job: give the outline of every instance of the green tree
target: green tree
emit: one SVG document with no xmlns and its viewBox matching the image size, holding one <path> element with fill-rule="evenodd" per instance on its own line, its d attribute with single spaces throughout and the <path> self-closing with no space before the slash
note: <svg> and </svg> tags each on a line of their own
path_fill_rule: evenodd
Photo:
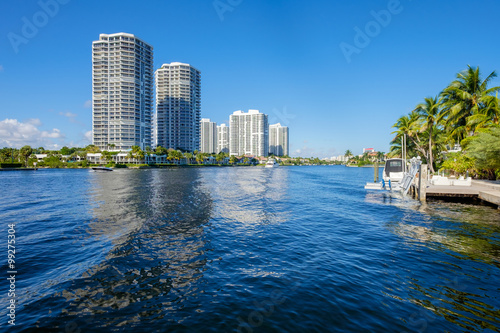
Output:
<svg viewBox="0 0 500 333">
<path fill-rule="evenodd" d="M 216 155 L 216 160 L 219 164 L 220 163 L 224 160 L 225 157 L 223 153 L 220 153 Z"/>
<path fill-rule="evenodd" d="M 157 146 L 155 151 L 156 155 L 160 156 L 167 155 L 168 155 L 168 149 L 165 148 L 161 146 Z"/>
<path fill-rule="evenodd" d="M 190 164 L 191 164 L 191 161 L 193 157 L 193 154 L 189 152 L 186 152 L 184 155 L 184 156 L 187 160 L 187 163 Z"/>
<path fill-rule="evenodd" d="M 402 140 L 405 135 L 406 137 L 406 145 L 407 157 L 411 157 L 416 156 L 416 152 L 419 151 L 425 158 L 427 155 L 423 141 L 418 131 L 422 128 L 422 121 L 419 114 L 413 110 L 410 114 L 400 117 L 392 127 L 397 129 L 391 133 L 396 135 L 391 142 L 391 148 L 389 154 L 392 157 L 398 156 L 403 157 Z"/>
<path fill-rule="evenodd" d="M 441 94 L 443 107 L 443 115 L 446 119 L 446 126 L 449 133 L 449 139 L 460 142 L 468 136 L 474 135 L 477 127 L 485 122 L 485 118 L 477 115 L 496 114 L 496 121 L 498 124 L 498 99 L 494 94 L 500 90 L 498 86 L 490 88 L 487 87 L 497 75 L 495 71 L 491 72 L 483 81 L 479 68 L 468 65 L 467 69 L 457 74 L 457 79 L 450 84 Z"/>
<path fill-rule="evenodd" d="M 476 160 L 476 167 L 486 171 L 490 178 L 494 178 L 495 170 L 500 171 L 500 127 L 495 127 L 478 133 L 473 140 L 472 139 L 467 148 L 468 154 Z"/>
<path fill-rule="evenodd" d="M 77 154 L 82 160 L 86 160 L 87 154 L 88 153 L 84 150 L 81 150 L 77 152 Z"/>
<path fill-rule="evenodd" d="M 474 158 L 473 158 L 462 152 L 457 153 L 452 153 L 448 154 L 447 158 L 441 166 L 441 169 L 447 170 L 451 170 L 459 174 L 463 174 L 467 171 L 473 171 L 475 163 Z"/>
<path fill-rule="evenodd" d="M 67 146 L 65 146 L 61 148 L 60 151 L 59 151 L 61 155 L 70 155 L 71 153 L 70 147 L 69 149 Z"/>
<path fill-rule="evenodd" d="M 145 155 L 144 151 L 137 145 L 133 145 L 131 150 L 132 152 L 133 157 L 138 160 L 141 161 L 144 159 Z"/>
<path fill-rule="evenodd" d="M 236 156 L 232 155 L 229 160 L 229 163 L 234 165 L 234 164 L 238 162 L 238 158 Z"/>
<path fill-rule="evenodd" d="M 433 140 L 434 130 L 438 123 L 441 117 L 440 108 L 440 104 L 437 97 L 428 97 L 424 99 L 424 103 L 418 104 L 414 111 L 418 113 L 423 121 L 423 125 L 421 128 L 422 131 L 427 131 L 428 141 L 427 158 L 429 166 L 431 173 L 434 173 L 433 158 Z"/>
<path fill-rule="evenodd" d="M 111 152 L 107 151 L 102 151 L 102 156 L 105 161 L 110 162 L 112 161 L 112 156 Z"/>
<path fill-rule="evenodd" d="M 100 150 L 96 145 L 90 144 L 92 145 L 88 145 L 85 149 L 87 152 L 88 153 L 99 153 L 100 151 Z"/>
<path fill-rule="evenodd" d="M 33 149 L 28 145 L 26 145 L 22 147 L 19 152 L 21 158 L 24 160 L 26 168 L 28 165 L 28 163 L 29 155 L 30 157 L 33 152 Z"/>
</svg>

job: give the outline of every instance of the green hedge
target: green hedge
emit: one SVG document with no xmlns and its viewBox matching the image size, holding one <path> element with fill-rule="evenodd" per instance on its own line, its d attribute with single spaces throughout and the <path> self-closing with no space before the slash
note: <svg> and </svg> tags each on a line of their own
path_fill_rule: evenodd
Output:
<svg viewBox="0 0 500 333">
<path fill-rule="evenodd" d="M 19 168 L 23 166 L 23 164 L 21 163 L 0 163 L 0 168 Z"/>
</svg>

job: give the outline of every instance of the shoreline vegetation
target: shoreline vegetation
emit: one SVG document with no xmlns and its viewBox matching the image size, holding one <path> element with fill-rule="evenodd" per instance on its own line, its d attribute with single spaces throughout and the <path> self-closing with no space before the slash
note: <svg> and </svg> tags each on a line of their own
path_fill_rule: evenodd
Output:
<svg viewBox="0 0 500 333">
<path fill-rule="evenodd" d="M 420 103 L 414 107 L 410 113 L 399 118 L 393 126 L 395 136 L 391 143 L 390 151 L 387 157 L 402 157 L 402 139 L 407 141 L 407 158 L 420 156 L 423 162 L 428 164 L 430 173 L 443 172 L 459 175 L 469 175 L 474 178 L 491 180 L 500 179 L 500 105 L 498 95 L 500 87 L 489 87 L 493 79 L 497 77 L 496 71 L 491 72 L 484 80 L 478 67 L 472 67 L 468 64 L 468 68 L 456 74 L 456 79 L 435 96 L 427 97 Z"/>
<path fill-rule="evenodd" d="M 212 154 L 202 153 L 195 151 L 194 153 L 160 147 L 153 151 L 147 147 L 146 151 L 142 151 L 138 146 L 134 146 L 130 151 L 102 151 L 93 145 L 82 148 L 75 147 L 71 148 L 64 147 L 59 150 L 47 150 L 42 147 L 36 148 L 25 146 L 20 149 L 5 147 L 0 150 L 0 170 L 10 169 L 43 168 L 57 168 L 80 169 L 104 166 L 118 169 L 123 168 L 135 169 L 181 167 L 212 167 L 235 166 L 259 166 L 263 167 L 269 158 L 275 158 L 281 166 L 304 165 L 316 165 L 341 164 L 336 162 L 324 161 L 313 157 L 309 158 L 282 156 L 257 157 L 251 156 L 230 156 L 226 153 Z"/>
</svg>

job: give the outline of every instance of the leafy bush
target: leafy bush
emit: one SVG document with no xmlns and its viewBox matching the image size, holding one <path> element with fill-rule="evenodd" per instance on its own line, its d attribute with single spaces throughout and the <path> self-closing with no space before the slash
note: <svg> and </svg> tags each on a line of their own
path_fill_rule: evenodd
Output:
<svg viewBox="0 0 500 333">
<path fill-rule="evenodd" d="M 492 169 L 490 170 L 500 169 L 500 128 L 499 127 L 493 128 L 485 132 L 478 133 L 470 143 L 467 148 L 470 155 L 476 159 L 477 167 L 483 169 Z"/>
<path fill-rule="evenodd" d="M 44 158 L 44 166 L 46 166 L 52 168 L 61 168 L 65 166 L 65 164 L 61 161 L 60 160 L 58 156 L 53 156 L 55 155 Z"/>
<path fill-rule="evenodd" d="M 441 168 L 447 170 L 451 170 L 459 174 L 462 174 L 468 171 L 474 171 L 475 165 L 475 159 L 462 152 L 457 153 L 450 153 L 447 159 L 442 163 Z"/>
</svg>

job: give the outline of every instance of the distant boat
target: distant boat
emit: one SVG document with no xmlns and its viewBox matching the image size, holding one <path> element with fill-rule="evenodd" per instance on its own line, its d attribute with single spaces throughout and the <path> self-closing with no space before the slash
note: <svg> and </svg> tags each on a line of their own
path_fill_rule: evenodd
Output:
<svg viewBox="0 0 500 333">
<path fill-rule="evenodd" d="M 266 162 L 265 167 L 268 168 L 278 167 L 279 165 L 276 161 L 275 159 L 271 158 Z"/>
<path fill-rule="evenodd" d="M 97 171 L 95 172 L 100 171 L 113 171 L 113 169 L 108 167 L 100 166 L 96 167 L 92 167 L 92 170 Z"/>
</svg>

